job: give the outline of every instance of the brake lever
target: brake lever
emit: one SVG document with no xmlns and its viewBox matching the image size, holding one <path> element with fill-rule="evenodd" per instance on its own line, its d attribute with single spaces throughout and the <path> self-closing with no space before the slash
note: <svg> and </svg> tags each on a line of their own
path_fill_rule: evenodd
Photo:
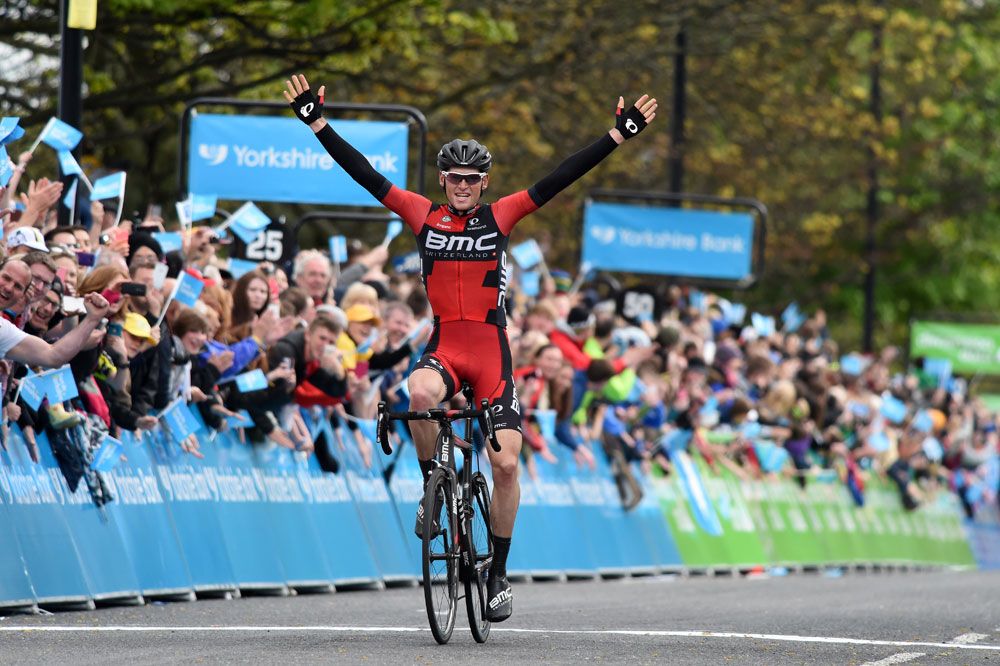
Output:
<svg viewBox="0 0 1000 666">
<path fill-rule="evenodd" d="M 384 401 L 379 401 L 378 406 L 376 429 L 377 438 L 385 455 L 391 455 L 392 451 L 389 441 L 388 432 L 388 425 L 386 415 L 386 405 Z"/>
<path fill-rule="evenodd" d="M 487 399 L 481 400 L 482 423 L 484 434 L 489 441 L 492 448 L 495 452 L 500 452 L 501 447 L 496 437 L 494 425 L 492 418 L 492 413 Z"/>
</svg>

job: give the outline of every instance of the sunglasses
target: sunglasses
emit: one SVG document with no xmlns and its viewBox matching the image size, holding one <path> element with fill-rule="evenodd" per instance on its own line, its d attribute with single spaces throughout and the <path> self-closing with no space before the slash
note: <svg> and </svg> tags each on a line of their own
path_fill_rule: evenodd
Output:
<svg viewBox="0 0 1000 666">
<path fill-rule="evenodd" d="M 470 186 L 478 184 L 483 181 L 487 174 L 483 173 L 477 173 L 465 174 L 443 171 L 442 174 L 445 178 L 447 182 L 453 185 L 460 185 L 463 181 L 469 184 Z"/>
</svg>

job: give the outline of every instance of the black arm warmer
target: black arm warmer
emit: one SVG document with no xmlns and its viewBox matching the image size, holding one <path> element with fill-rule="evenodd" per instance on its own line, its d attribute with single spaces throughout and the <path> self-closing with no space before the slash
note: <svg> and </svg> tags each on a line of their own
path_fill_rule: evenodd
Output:
<svg viewBox="0 0 1000 666">
<path fill-rule="evenodd" d="M 373 168 L 365 156 L 348 143 L 333 130 L 328 123 L 315 135 L 330 155 L 344 170 L 348 175 L 380 201 L 388 192 L 391 187 L 391 182 Z"/>
<path fill-rule="evenodd" d="M 612 152 L 618 145 L 609 134 L 604 134 L 601 138 L 567 158 L 550 173 L 529 189 L 529 194 L 535 204 L 540 207 L 569 185 L 584 175 Z"/>
</svg>

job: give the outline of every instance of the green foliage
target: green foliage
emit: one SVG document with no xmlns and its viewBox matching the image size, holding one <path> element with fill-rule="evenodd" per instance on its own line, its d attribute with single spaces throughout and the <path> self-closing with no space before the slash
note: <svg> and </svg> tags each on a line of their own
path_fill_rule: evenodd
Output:
<svg viewBox="0 0 1000 666">
<path fill-rule="evenodd" d="M 283 80 L 298 70 L 327 85 L 329 100 L 408 103 L 428 115 L 430 149 L 455 136 L 474 136 L 490 146 L 497 159 L 493 191 L 500 194 L 530 185 L 568 154 L 609 129 L 618 94 L 630 101 L 647 91 L 661 104 L 656 125 L 524 223 L 515 241 L 530 234 L 543 240 L 552 266 L 573 267 L 578 258 L 581 204 L 588 190 L 596 187 L 664 191 L 668 182 L 668 157 L 674 150 L 684 154 L 686 191 L 759 198 L 771 211 L 766 272 L 758 289 L 738 297 L 759 308 L 780 308 L 790 299 L 827 308 L 833 328 L 854 343 L 860 338 L 868 173 L 873 164 L 878 175 L 877 289 L 880 342 L 903 342 L 908 319 L 935 311 L 995 311 L 1000 305 L 1000 211 L 993 193 L 1000 182 L 1000 146 L 992 134 L 1000 119 L 1000 14 L 995 3 L 934 0 L 894 3 L 793 0 L 747 3 L 730 0 L 635 1 L 628 4 L 587 0 L 485 0 L 473 4 L 444 0 L 101 0 L 97 31 L 87 34 L 84 154 L 94 163 L 130 169 L 129 202 L 138 208 L 151 199 L 169 204 L 176 197 L 177 123 L 186 100 L 207 95 L 279 100 Z M 57 1 L 11 0 L 1 11 L 0 41 L 38 56 L 23 67 L 0 67 L 0 112 L 25 116 L 29 126 L 40 127 L 56 108 Z M 672 147 L 669 130 L 675 34 L 683 24 L 689 42 L 686 142 Z M 881 74 L 881 122 L 870 112 L 871 66 L 877 59 Z M 305 207 L 268 206 L 268 211 L 298 217 Z M 316 228 L 302 240 L 321 243 L 328 229 Z M 876 25 L 882 30 L 882 52 L 873 52 Z M 437 191 L 431 170 L 425 188 Z"/>
</svg>

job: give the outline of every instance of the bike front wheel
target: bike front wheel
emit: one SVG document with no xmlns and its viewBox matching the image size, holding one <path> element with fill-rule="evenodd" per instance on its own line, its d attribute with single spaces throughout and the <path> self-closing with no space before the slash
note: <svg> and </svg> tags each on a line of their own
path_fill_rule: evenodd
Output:
<svg viewBox="0 0 1000 666">
<path fill-rule="evenodd" d="M 472 476 L 470 495 L 472 513 L 469 520 L 469 528 L 465 545 L 468 557 L 467 566 L 467 574 L 464 578 L 466 606 L 471 632 L 477 643 L 484 643 L 489 636 L 491 624 L 485 617 L 486 592 L 486 576 L 493 558 L 493 541 L 490 517 L 490 499 L 488 485 L 482 473 L 478 472 Z"/>
<path fill-rule="evenodd" d="M 458 589 L 458 561 L 459 555 L 458 532 L 456 528 L 456 518 L 451 511 L 453 491 L 452 485 L 444 469 L 436 469 L 430 476 L 423 500 L 424 518 L 422 544 L 423 587 L 429 624 L 435 640 L 440 644 L 446 644 L 452 635 L 457 613 Z"/>
</svg>

